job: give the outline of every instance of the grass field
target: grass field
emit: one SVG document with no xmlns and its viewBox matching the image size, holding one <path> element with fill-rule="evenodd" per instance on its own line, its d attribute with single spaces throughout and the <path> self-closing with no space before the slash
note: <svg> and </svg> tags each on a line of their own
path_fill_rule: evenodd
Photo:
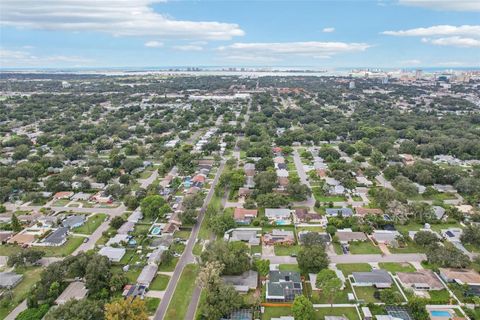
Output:
<svg viewBox="0 0 480 320">
<path fill-rule="evenodd" d="M 171 262 L 168 264 L 161 263 L 159 266 L 159 267 L 158 271 L 165 272 L 172 272 L 174 271 L 179 258 L 173 258 Z"/>
<path fill-rule="evenodd" d="M 189 230 L 180 230 L 174 233 L 174 238 L 180 238 L 184 240 L 187 240 L 189 238 L 191 231 Z"/>
<path fill-rule="evenodd" d="M 364 241 L 362 242 L 354 242 L 350 243 L 349 248 L 351 254 L 381 254 L 381 250 L 371 242 L 369 241 Z"/>
<path fill-rule="evenodd" d="M 22 271 L 23 278 L 19 284 L 13 289 L 13 298 L 9 302 L 9 303 L 4 306 L 2 305 L 0 308 L 0 319 L 4 319 L 13 309 L 25 299 L 32 286 L 39 281 L 42 268 L 34 267 L 36 268 L 28 268 Z"/>
<path fill-rule="evenodd" d="M 339 290 L 335 295 L 332 300 L 334 304 L 339 304 L 350 303 L 348 299 L 348 293 L 352 293 L 351 286 L 349 282 L 347 280 L 345 290 Z M 320 291 L 313 291 L 311 295 L 311 299 L 312 303 L 317 304 L 326 304 L 330 303 L 329 299 L 331 299 L 329 297 L 325 295 Z"/>
<path fill-rule="evenodd" d="M 336 267 L 343 272 L 344 275 L 347 276 L 353 272 L 367 272 L 372 270 L 371 266 L 367 263 L 356 263 L 354 264 L 337 264 Z"/>
<path fill-rule="evenodd" d="M 273 318 L 277 318 L 283 316 L 287 316 L 292 315 L 290 307 L 266 307 L 265 310 L 264 314 L 262 316 L 262 320 L 269 320 Z"/>
<path fill-rule="evenodd" d="M 301 272 L 297 264 L 280 264 L 279 266 L 279 270 L 282 271 L 286 271 Z"/>
<path fill-rule="evenodd" d="M 413 272 L 417 270 L 410 264 L 408 263 L 399 263 L 387 262 L 385 263 L 379 263 L 379 267 L 393 273 L 402 272 Z"/>
<path fill-rule="evenodd" d="M 150 290 L 156 290 L 161 291 L 165 290 L 167 286 L 170 279 L 170 277 L 166 275 L 161 274 L 157 274 L 152 282 L 149 287 Z"/>
<path fill-rule="evenodd" d="M 144 299 L 147 311 L 148 314 L 152 316 L 154 315 L 159 304 L 161 300 L 158 298 L 151 297 L 147 297 Z"/>
<path fill-rule="evenodd" d="M 389 247 L 389 251 L 392 253 L 424 253 L 426 249 L 418 245 L 413 241 L 409 240 L 408 242 L 407 240 L 406 246 L 402 247 Z"/>
<path fill-rule="evenodd" d="M 323 319 L 327 316 L 343 316 L 350 320 L 360 320 L 360 319 L 357 312 L 355 307 L 344 307 L 340 308 L 336 307 L 334 308 L 330 308 L 326 307 L 328 308 L 320 308 L 315 310 L 315 319 Z"/>
<path fill-rule="evenodd" d="M 278 245 L 274 246 L 275 255 L 280 256 L 289 256 L 292 254 L 297 254 L 300 248 L 301 247 L 297 245 L 289 246 L 285 246 Z"/>
<path fill-rule="evenodd" d="M 89 218 L 88 218 L 85 224 L 77 228 L 73 229 L 73 232 L 76 233 L 91 235 L 104 221 L 107 216 L 106 214 L 101 213 L 90 216 Z"/>
<path fill-rule="evenodd" d="M 167 320 L 184 319 L 192 295 L 195 287 L 195 280 L 198 270 L 198 265 L 190 264 L 186 265 L 179 280 L 177 284 L 176 289 L 171 300 L 164 319 Z"/>
</svg>

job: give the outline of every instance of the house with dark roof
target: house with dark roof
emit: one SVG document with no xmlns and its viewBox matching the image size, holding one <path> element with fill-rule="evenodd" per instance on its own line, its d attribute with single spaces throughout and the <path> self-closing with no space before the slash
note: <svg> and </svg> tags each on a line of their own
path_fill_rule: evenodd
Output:
<svg viewBox="0 0 480 320">
<path fill-rule="evenodd" d="M 222 278 L 226 284 L 232 284 L 236 291 L 242 293 L 246 293 L 250 290 L 256 290 L 258 283 L 258 273 L 252 270 L 248 270 L 240 275 L 228 276 L 222 276 Z"/>
<path fill-rule="evenodd" d="M 70 230 L 66 227 L 62 227 L 58 228 L 45 238 L 40 244 L 40 245 L 49 246 L 60 246 L 64 244 L 67 240 L 68 230 Z"/>
<path fill-rule="evenodd" d="M 300 275 L 298 272 L 286 271 L 270 271 L 268 279 L 266 282 L 266 297 L 267 301 L 276 301 L 280 302 L 293 301 L 297 295 L 301 295 L 303 292 L 303 288 Z"/>
<path fill-rule="evenodd" d="M 324 220 L 322 216 L 317 213 L 313 213 L 308 211 L 308 209 L 304 208 L 296 208 L 294 212 L 294 219 L 295 223 L 310 223 L 308 222 L 315 223 L 320 223 L 324 222 Z"/>
<path fill-rule="evenodd" d="M 327 216 L 332 217 L 342 216 L 345 217 L 349 217 L 353 215 L 353 212 L 351 208 L 326 208 L 325 211 Z"/>
</svg>

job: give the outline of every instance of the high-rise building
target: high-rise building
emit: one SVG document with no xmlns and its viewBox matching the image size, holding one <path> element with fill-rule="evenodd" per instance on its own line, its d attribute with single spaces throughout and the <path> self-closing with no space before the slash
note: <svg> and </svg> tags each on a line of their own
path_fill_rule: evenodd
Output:
<svg viewBox="0 0 480 320">
<path fill-rule="evenodd" d="M 349 89 L 355 89 L 356 88 L 355 81 L 350 81 L 349 85 Z"/>
</svg>

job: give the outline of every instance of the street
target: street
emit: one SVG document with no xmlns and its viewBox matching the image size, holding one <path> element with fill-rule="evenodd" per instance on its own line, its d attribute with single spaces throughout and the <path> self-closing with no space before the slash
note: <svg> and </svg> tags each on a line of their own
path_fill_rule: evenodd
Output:
<svg viewBox="0 0 480 320">
<path fill-rule="evenodd" d="M 160 303 L 153 318 L 156 320 L 160 320 L 164 318 L 167 310 L 184 267 L 188 264 L 194 262 L 194 257 L 192 252 L 203 220 L 205 211 L 213 196 L 215 187 L 224 168 L 225 162 L 222 160 L 212 183 L 209 191 L 200 210 L 197 221 L 193 228 L 184 251 L 178 262 L 176 267 L 165 291 L 163 298 Z M 192 296 L 191 301 L 198 301 L 201 292 L 196 290 Z M 193 314 L 196 312 L 193 309 Z M 195 279 L 191 280 L 195 282 Z"/>
</svg>

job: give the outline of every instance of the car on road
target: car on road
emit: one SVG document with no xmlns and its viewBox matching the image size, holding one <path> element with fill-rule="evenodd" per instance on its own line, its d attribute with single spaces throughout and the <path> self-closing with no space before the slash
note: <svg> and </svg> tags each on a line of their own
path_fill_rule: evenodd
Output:
<svg viewBox="0 0 480 320">
<path fill-rule="evenodd" d="M 88 236 L 87 239 L 86 237 L 83 241 L 83 243 L 87 243 L 89 240 Z"/>
</svg>

